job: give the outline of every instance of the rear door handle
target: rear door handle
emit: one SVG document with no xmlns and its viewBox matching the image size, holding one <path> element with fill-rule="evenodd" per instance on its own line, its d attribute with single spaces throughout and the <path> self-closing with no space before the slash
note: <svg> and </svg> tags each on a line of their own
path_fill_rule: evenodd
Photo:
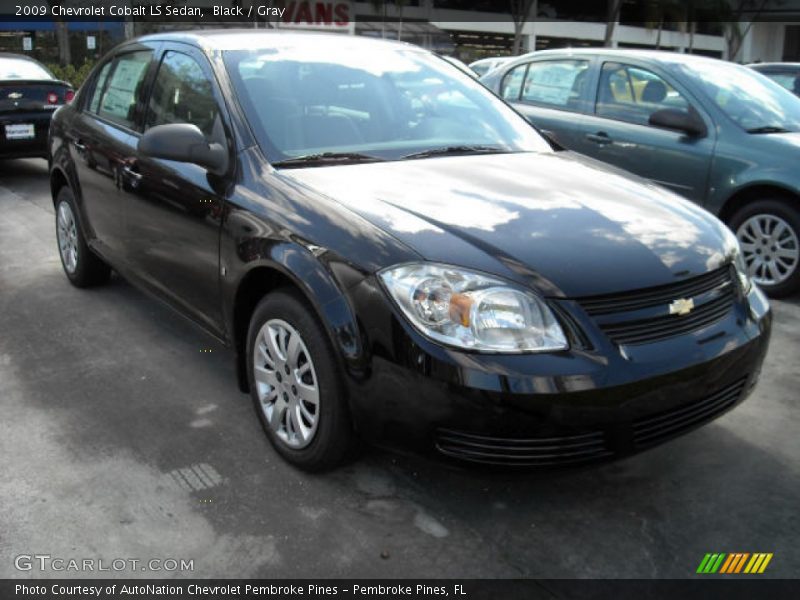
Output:
<svg viewBox="0 0 800 600">
<path fill-rule="evenodd" d="M 73 144 L 75 148 L 78 152 L 82 153 L 86 151 L 86 146 L 82 142 L 78 140 L 73 140 Z"/>
<path fill-rule="evenodd" d="M 611 143 L 614 141 L 604 132 L 598 132 L 594 134 L 587 134 L 586 139 L 600 145 L 606 145 Z"/>
</svg>

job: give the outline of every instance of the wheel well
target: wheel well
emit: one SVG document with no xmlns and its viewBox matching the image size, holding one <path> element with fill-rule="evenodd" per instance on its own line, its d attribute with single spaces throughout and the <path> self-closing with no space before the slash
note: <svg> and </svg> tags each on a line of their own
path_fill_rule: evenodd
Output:
<svg viewBox="0 0 800 600">
<path fill-rule="evenodd" d="M 54 169 L 51 174 L 50 179 L 50 184 L 52 199 L 53 203 L 55 204 L 58 194 L 61 188 L 68 185 L 68 181 L 63 173 L 60 169 Z"/>
<path fill-rule="evenodd" d="M 771 185 L 756 185 L 744 189 L 737 192 L 727 200 L 718 216 L 722 221 L 728 224 L 733 216 L 744 206 L 748 203 L 759 199 L 772 198 L 792 198 L 799 199 L 796 194 L 784 188 Z"/>
<path fill-rule="evenodd" d="M 257 305 L 264 296 L 271 291 L 281 287 L 292 287 L 305 296 L 303 292 L 289 277 L 277 270 L 269 267 L 257 267 L 248 273 L 239 285 L 235 298 L 233 322 L 233 340 L 237 364 L 237 378 L 241 391 L 248 392 L 249 388 L 246 365 L 246 344 L 249 325 L 251 317 Z"/>
</svg>

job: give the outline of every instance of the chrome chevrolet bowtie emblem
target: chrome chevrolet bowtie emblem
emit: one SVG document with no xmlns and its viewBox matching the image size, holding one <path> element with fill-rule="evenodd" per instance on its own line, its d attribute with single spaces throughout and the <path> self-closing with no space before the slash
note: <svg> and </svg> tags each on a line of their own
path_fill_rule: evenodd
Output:
<svg viewBox="0 0 800 600">
<path fill-rule="evenodd" d="M 10 92 L 7 97 L 11 99 L 17 99 L 22 97 L 23 95 L 22 93 L 16 92 Z"/>
<path fill-rule="evenodd" d="M 669 313 L 671 314 L 684 315 L 688 314 L 693 310 L 694 306 L 693 299 L 680 298 L 673 301 L 669 306 Z"/>
</svg>

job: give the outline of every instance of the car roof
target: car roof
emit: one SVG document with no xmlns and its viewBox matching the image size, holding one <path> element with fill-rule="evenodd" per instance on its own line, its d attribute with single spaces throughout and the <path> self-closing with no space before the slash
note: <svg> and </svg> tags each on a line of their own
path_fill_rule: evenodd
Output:
<svg viewBox="0 0 800 600">
<path fill-rule="evenodd" d="M 747 66 L 757 70 L 761 68 L 778 69 L 787 68 L 791 70 L 796 69 L 800 69 L 800 63 L 796 62 L 770 62 L 768 63 L 756 63 L 748 64 Z"/>
<path fill-rule="evenodd" d="M 671 51 L 659 50 L 623 49 L 617 48 L 564 48 L 558 49 L 535 51 L 519 57 L 520 60 L 535 58 L 575 56 L 580 57 L 592 57 L 596 56 L 609 58 L 628 59 L 641 59 L 664 64 L 715 64 L 723 61 L 719 59 L 693 54 L 685 54 Z"/>
<path fill-rule="evenodd" d="M 306 43 L 355 46 L 363 48 L 390 47 L 407 50 L 412 49 L 425 52 L 422 48 L 405 42 L 328 32 L 299 32 L 271 29 L 233 28 L 229 29 L 208 29 L 185 31 L 162 32 L 139 37 L 134 41 L 176 41 L 189 43 L 206 49 L 227 50 L 247 50 L 273 47 L 277 43 L 290 46 Z"/>
<path fill-rule="evenodd" d="M 23 60 L 34 63 L 41 64 L 36 60 L 31 57 L 25 55 L 13 53 L 4 52 L 0 52 L 0 58 L 11 59 Z"/>
<path fill-rule="evenodd" d="M 499 61 L 503 61 L 510 60 L 516 58 L 511 56 L 499 56 L 495 57 L 488 57 L 476 60 L 469 64 L 473 65 L 487 63 L 491 63 Z"/>
</svg>

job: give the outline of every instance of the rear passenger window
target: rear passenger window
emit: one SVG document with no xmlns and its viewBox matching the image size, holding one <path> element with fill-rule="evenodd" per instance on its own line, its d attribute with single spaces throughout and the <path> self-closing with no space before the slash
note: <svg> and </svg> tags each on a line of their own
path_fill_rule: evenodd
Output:
<svg viewBox="0 0 800 600">
<path fill-rule="evenodd" d="M 519 99 L 526 70 L 528 68 L 528 64 L 523 64 L 514 68 L 505 75 L 501 84 L 501 95 L 505 100 L 514 101 Z"/>
<path fill-rule="evenodd" d="M 101 97 L 112 63 L 110 60 L 101 69 L 94 83 L 94 88 L 91 93 L 90 101 L 88 105 L 88 109 L 90 112 L 97 113 L 99 106 Z"/>
<path fill-rule="evenodd" d="M 564 109 L 575 110 L 579 109 L 589 65 L 588 61 L 582 60 L 560 60 L 558 61 L 545 61 L 531 63 L 527 72 L 521 95 L 522 100 L 530 103 Z"/>
<path fill-rule="evenodd" d="M 150 63 L 152 52 L 148 50 L 122 55 L 116 61 L 108 82 L 100 100 L 98 114 L 111 121 L 129 128 L 134 128 L 136 106 L 148 67 Z"/>
<path fill-rule="evenodd" d="M 211 82 L 198 62 L 190 56 L 179 52 L 169 51 L 165 55 L 159 68 L 150 99 L 146 120 L 146 128 L 164 124 L 187 123 L 196 125 L 208 138 L 215 139 L 224 138 L 224 132 L 221 125 L 219 108 L 215 99 Z"/>
</svg>

